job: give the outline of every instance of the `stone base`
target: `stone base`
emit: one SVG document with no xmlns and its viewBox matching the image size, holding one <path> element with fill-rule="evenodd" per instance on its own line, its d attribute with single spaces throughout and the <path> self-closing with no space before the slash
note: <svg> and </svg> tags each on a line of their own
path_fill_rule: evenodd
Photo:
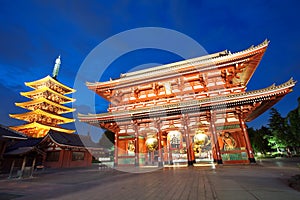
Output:
<svg viewBox="0 0 300 200">
<path fill-rule="evenodd" d="M 217 164 L 223 164 L 222 160 L 217 160 Z"/>
<path fill-rule="evenodd" d="M 250 163 L 256 163 L 255 158 L 249 158 Z"/>
<path fill-rule="evenodd" d="M 188 161 L 188 166 L 193 166 L 193 163 L 196 163 L 193 161 Z"/>
</svg>

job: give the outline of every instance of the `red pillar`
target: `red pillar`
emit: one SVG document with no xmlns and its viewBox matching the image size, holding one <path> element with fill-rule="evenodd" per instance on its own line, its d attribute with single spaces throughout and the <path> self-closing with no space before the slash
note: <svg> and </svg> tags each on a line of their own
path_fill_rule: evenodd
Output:
<svg viewBox="0 0 300 200">
<path fill-rule="evenodd" d="M 252 147 L 248 134 L 245 123 L 240 114 L 239 115 L 239 120 L 242 132 L 245 140 L 247 152 L 249 161 L 251 162 L 249 163 L 256 163 L 254 156 Z"/>
<path fill-rule="evenodd" d="M 164 158 L 163 160 L 162 147 L 162 143 L 161 145 L 162 140 L 161 133 L 161 128 L 160 130 L 161 126 L 160 123 L 161 123 L 160 119 L 159 119 L 154 122 L 155 124 L 156 129 L 157 127 L 158 133 L 157 131 L 158 145 L 158 152 L 159 156 L 158 161 L 158 166 L 163 166 L 163 162 Z"/>
<path fill-rule="evenodd" d="M 168 161 L 169 159 L 169 164 L 171 165 L 175 164 L 173 163 L 172 150 L 169 142 L 168 144 L 168 153 L 169 157 Z"/>
<path fill-rule="evenodd" d="M 114 154 L 114 166 L 117 167 L 118 165 L 118 152 L 119 144 L 118 131 L 116 131 L 115 134 L 115 143 L 114 147 L 115 145 Z"/>
<path fill-rule="evenodd" d="M 215 118 L 215 114 L 211 109 L 211 117 L 210 124 L 211 132 L 213 137 L 215 150 L 216 151 L 216 155 L 217 159 L 216 162 L 219 164 L 223 164 L 221 154 L 219 145 L 218 138 L 216 131 L 215 122 L 216 121 Z"/>
<path fill-rule="evenodd" d="M 184 133 L 186 138 L 187 154 L 188 162 L 188 166 L 193 166 L 193 163 L 196 161 L 193 158 L 192 154 L 191 145 L 189 132 L 188 125 L 189 125 L 188 120 L 189 120 L 187 115 L 183 115 L 184 129 Z"/>
<path fill-rule="evenodd" d="M 139 134 L 138 132 L 139 128 L 137 122 L 134 122 L 135 134 L 135 166 L 139 166 Z"/>
</svg>

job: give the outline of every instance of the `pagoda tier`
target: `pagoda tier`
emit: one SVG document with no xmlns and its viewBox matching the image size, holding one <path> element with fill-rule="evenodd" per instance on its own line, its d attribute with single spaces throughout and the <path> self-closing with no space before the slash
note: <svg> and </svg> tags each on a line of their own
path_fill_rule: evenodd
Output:
<svg viewBox="0 0 300 200">
<path fill-rule="evenodd" d="M 70 108 L 53 102 L 49 100 L 44 98 L 45 97 L 41 97 L 39 98 L 33 99 L 32 101 L 17 103 L 15 103 L 15 105 L 29 110 L 34 110 L 39 109 L 44 110 L 50 113 L 62 114 L 72 112 L 76 111 L 75 110 L 74 108 Z"/>
<path fill-rule="evenodd" d="M 37 89 L 41 89 L 39 88 L 45 87 L 49 88 L 54 91 L 63 95 L 73 93 L 77 90 L 75 90 L 69 87 L 64 85 L 53 78 L 49 76 L 46 76 L 46 77 L 39 80 L 34 81 L 30 82 L 25 82 L 25 85 L 30 87 L 36 90 Z"/>
<path fill-rule="evenodd" d="M 102 97 L 116 104 L 122 104 L 126 98 L 134 100 L 145 101 L 161 98 L 169 97 L 163 90 L 169 89 L 171 94 L 176 95 L 180 90 L 179 86 L 191 90 L 187 92 L 196 94 L 211 90 L 217 90 L 227 88 L 241 87 L 245 88 L 261 60 L 269 43 L 267 40 L 257 46 L 253 46 L 248 49 L 236 53 L 232 53 L 228 50 L 210 55 L 186 60 L 174 63 L 128 73 L 124 74 L 118 79 L 105 82 L 87 83 L 88 88 L 94 91 Z M 143 99 L 139 97 L 143 95 L 147 97 Z"/>
<path fill-rule="evenodd" d="M 51 130 L 70 134 L 75 132 L 75 130 L 70 130 L 66 129 L 56 126 L 56 127 L 44 125 L 37 122 L 33 122 L 31 123 L 18 126 L 10 127 L 14 130 L 21 132 L 30 137 L 34 137 L 36 138 L 43 137 Z"/>
<path fill-rule="evenodd" d="M 63 117 L 58 115 L 49 113 L 39 109 L 20 114 L 10 114 L 9 116 L 13 118 L 29 122 L 38 122 L 47 125 L 56 126 L 57 124 L 61 124 L 70 123 L 75 121 L 74 119 L 70 118 Z"/>
<path fill-rule="evenodd" d="M 58 71 L 61 63 L 60 56 L 56 59 L 53 73 L 53 77 L 47 76 L 43 78 L 36 81 L 26 82 L 25 85 L 30 87 L 34 89 L 33 91 L 21 92 L 21 95 L 31 99 L 30 101 L 18 103 L 15 103 L 15 105 L 26 109 L 31 111 L 26 113 L 18 114 L 10 114 L 9 116 L 16 119 L 26 121 L 29 123 L 24 125 L 11 127 L 12 129 L 20 131 L 27 135 L 31 137 L 43 137 L 47 134 L 49 130 L 54 130 L 67 133 L 73 133 L 75 130 L 70 130 L 59 127 L 58 125 L 74 122 L 74 119 L 68 118 L 61 116 L 63 114 L 73 112 L 75 109 L 62 105 L 68 103 L 75 101 L 71 98 L 64 95 L 70 94 L 76 91 L 69 87 L 64 85 L 57 80 Z"/>
<path fill-rule="evenodd" d="M 22 92 L 20 93 L 21 95 L 31 99 L 35 99 L 42 98 L 40 97 L 46 98 L 56 103 L 63 104 L 68 103 L 76 101 L 75 100 L 69 97 L 63 95 L 45 86 L 38 89 L 26 92 Z"/>
</svg>

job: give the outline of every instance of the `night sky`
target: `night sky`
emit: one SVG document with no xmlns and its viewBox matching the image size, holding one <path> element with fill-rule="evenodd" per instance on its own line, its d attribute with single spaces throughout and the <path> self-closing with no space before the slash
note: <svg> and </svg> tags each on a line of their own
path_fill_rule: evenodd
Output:
<svg viewBox="0 0 300 200">
<path fill-rule="evenodd" d="M 0 5 L 0 75 L 0 89 L 1 93 L 0 110 L 0 124 L 9 126 L 14 125 L 22 125 L 23 121 L 10 119 L 8 114 L 25 112 L 25 110 L 15 106 L 14 102 L 28 101 L 18 93 L 31 90 L 23 84 L 35 80 L 51 75 L 56 57 L 60 54 L 62 62 L 58 77 L 59 81 L 73 88 L 75 78 L 81 65 L 92 50 L 103 41 L 117 34 L 127 30 L 144 27 L 160 27 L 174 30 L 184 34 L 198 42 L 209 53 L 213 53 L 227 49 L 233 52 L 243 50 L 253 45 L 259 44 L 266 39 L 270 39 L 270 44 L 261 62 L 247 87 L 247 91 L 268 87 L 274 83 L 279 84 L 287 81 L 292 77 L 296 80 L 300 81 L 300 1 L 265 1 L 261 0 L 243 1 L 186 1 L 182 0 L 166 1 L 89 1 L 79 0 L 73 1 L 45 0 L 41 1 L 25 0 L 1 0 Z M 100 80 L 107 80 L 111 77 L 116 78 L 138 66 L 154 63 L 165 64 L 181 60 L 178 56 L 168 52 L 155 49 L 143 49 L 122 55 L 106 68 Z M 299 83 L 293 91 L 275 105 L 283 116 L 297 107 L 297 99 L 300 95 Z M 269 111 L 247 125 L 257 128 L 268 123 Z M 94 110 L 80 101 L 68 105 L 73 106 L 80 112 L 88 112 Z M 96 97 L 96 113 L 105 112 L 108 104 L 100 98 Z M 78 131 L 85 135 L 91 129 L 84 125 L 82 129 Z M 86 76 L 82 76 L 82 86 L 87 81 L 95 81 Z M 194 52 L 189 57 L 201 56 Z M 101 71 L 101 65 L 92 68 Z M 99 57 L 99 61 L 105 59 Z"/>
</svg>

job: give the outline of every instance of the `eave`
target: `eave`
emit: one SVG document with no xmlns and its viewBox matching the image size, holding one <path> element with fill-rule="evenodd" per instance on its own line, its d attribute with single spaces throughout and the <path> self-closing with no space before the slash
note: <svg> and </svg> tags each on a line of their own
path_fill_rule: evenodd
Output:
<svg viewBox="0 0 300 200">
<path fill-rule="evenodd" d="M 36 129 L 38 131 L 39 129 L 43 129 L 49 131 L 50 129 L 56 131 L 67 133 L 69 133 L 70 134 L 75 132 L 75 130 L 71 130 L 58 127 L 49 126 L 45 125 L 35 122 L 31 123 L 18 126 L 12 126 L 9 128 L 16 130 L 16 131 L 20 131 L 28 129 Z"/>
<path fill-rule="evenodd" d="M 282 98 L 283 96 L 292 91 L 292 89 L 295 85 L 296 82 L 292 79 L 282 84 L 277 86 L 273 85 L 267 88 L 246 92 L 241 93 L 215 97 L 202 99 L 198 100 L 193 100 L 185 101 L 178 103 L 172 103 L 160 106 L 151 106 L 153 107 L 135 109 L 123 111 L 117 111 L 112 113 L 92 114 L 85 115 L 81 114 L 78 115 L 79 120 L 83 122 L 87 122 L 94 125 L 98 125 L 98 127 L 100 123 L 109 123 L 126 121 L 130 121 L 136 119 L 145 119 L 150 117 L 160 117 L 201 112 L 212 110 L 225 110 L 231 108 L 240 107 L 244 105 L 253 105 L 257 103 L 264 102 L 268 102 L 266 106 L 262 107 L 258 106 L 252 111 L 248 115 L 244 115 L 244 119 L 247 121 L 251 121 L 258 116 L 263 112 Z"/>
<path fill-rule="evenodd" d="M 32 106 L 37 105 L 35 104 L 45 103 L 49 105 L 51 105 L 61 109 L 64 111 L 58 112 L 58 114 L 62 114 L 72 112 L 76 111 L 75 110 L 74 108 L 70 108 L 59 104 L 51 101 L 42 97 L 41 98 L 33 99 L 32 101 L 17 103 L 15 103 L 16 106 L 21 107 L 25 109 L 31 110 L 35 110 Z"/>
<path fill-rule="evenodd" d="M 240 52 L 232 53 L 225 51 L 228 53 L 222 53 L 218 56 L 214 57 L 199 57 L 182 61 L 160 66 L 134 72 L 124 74 L 118 79 L 108 81 L 104 82 L 94 82 L 96 83 L 87 82 L 86 84 L 89 89 L 96 92 L 96 93 L 109 101 L 110 97 L 105 95 L 104 93 L 111 90 L 119 89 L 137 86 L 151 82 L 157 82 L 169 79 L 171 79 L 188 74 L 197 72 L 198 73 L 214 70 L 219 70 L 228 66 L 239 64 L 248 63 L 246 67 L 239 75 L 240 78 L 236 78 L 232 81 L 235 83 L 240 83 L 245 86 L 247 85 L 262 57 L 270 41 L 266 40 L 264 42 L 256 46 L 254 46 Z"/>
<path fill-rule="evenodd" d="M 69 87 L 61 83 L 50 76 L 49 75 L 41 79 L 35 81 L 29 82 L 25 82 L 25 85 L 30 87 L 34 89 L 38 89 L 38 86 L 49 81 L 59 86 L 65 90 L 65 93 L 63 94 L 67 94 L 74 93 L 76 90 Z"/>
<path fill-rule="evenodd" d="M 61 103 L 59 104 L 63 104 L 73 102 L 75 101 L 75 99 L 65 96 L 56 92 L 49 88 L 45 86 L 43 87 L 42 87 L 38 89 L 26 92 L 20 92 L 21 95 L 26 97 L 32 99 L 32 96 L 38 94 L 42 93 L 47 91 L 65 100 Z"/>
<path fill-rule="evenodd" d="M 31 121 L 28 118 L 31 116 L 36 115 L 40 115 L 49 117 L 53 119 L 61 120 L 63 122 L 59 122 L 58 124 L 62 124 L 74 122 L 75 120 L 75 119 L 63 117 L 58 115 L 52 114 L 39 109 L 28 112 L 19 114 L 9 114 L 10 117 L 13 118 L 25 121 Z"/>
</svg>

